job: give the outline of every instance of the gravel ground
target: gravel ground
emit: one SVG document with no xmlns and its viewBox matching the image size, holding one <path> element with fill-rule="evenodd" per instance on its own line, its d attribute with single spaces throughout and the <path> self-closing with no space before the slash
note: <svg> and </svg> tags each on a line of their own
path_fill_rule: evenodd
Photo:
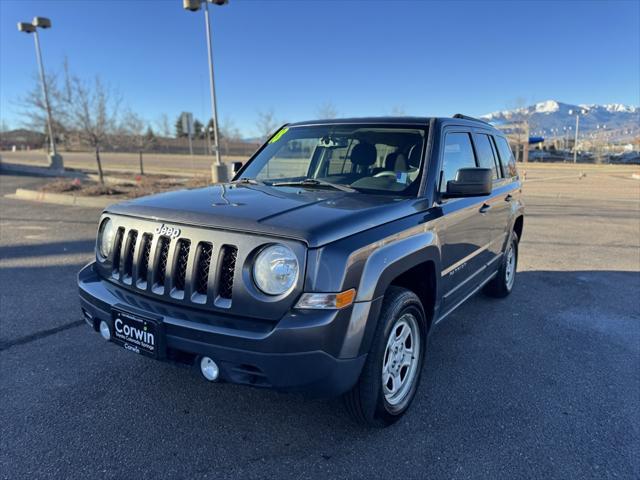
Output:
<svg viewBox="0 0 640 480">
<path fill-rule="evenodd" d="M 5 478 L 376 478 L 640 478 L 640 183 L 625 172 L 593 169 L 581 180 L 574 170 L 549 167 L 529 172 L 524 190 L 527 210 L 516 289 L 508 299 L 497 301 L 476 295 L 431 334 L 421 386 L 411 410 L 401 422 L 386 430 L 365 430 L 352 424 L 337 401 L 312 401 L 301 397 L 230 385 L 209 385 L 187 369 L 142 358 L 104 342 L 81 322 L 74 275 L 91 258 L 99 210 L 39 204 L 0 198 L 0 477 Z M 0 176 L 0 194 L 10 193 L 19 187 L 36 189 L 46 181 L 32 176 Z"/>
</svg>

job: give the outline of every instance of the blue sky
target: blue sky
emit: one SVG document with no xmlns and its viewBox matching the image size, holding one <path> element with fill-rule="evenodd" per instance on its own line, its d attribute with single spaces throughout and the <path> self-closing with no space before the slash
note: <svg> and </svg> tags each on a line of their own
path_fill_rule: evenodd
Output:
<svg viewBox="0 0 640 480">
<path fill-rule="evenodd" d="M 390 114 L 395 106 L 412 115 L 449 115 L 460 111 L 474 116 L 512 106 L 517 97 L 531 102 L 554 99 L 570 103 L 640 103 L 640 1 L 493 2 L 349 1 L 252 1 L 230 0 L 230 5 L 212 8 L 215 64 L 220 119 L 230 118 L 247 136 L 255 133 L 256 112 L 272 108 L 279 120 L 293 121 L 314 118 L 321 103 L 332 102 L 341 116 Z M 30 1 L 0 0 L 0 116 L 11 127 L 21 126 L 19 99 L 33 84 L 36 67 L 33 40 L 17 30 L 15 24 L 37 15 L 51 17 L 54 28 L 40 33 L 46 69 L 59 72 L 65 55 L 75 73 L 88 79 L 98 74 L 124 97 L 124 104 L 153 123 L 164 112 L 173 120 L 182 110 L 191 111 L 202 120 L 209 116 L 208 81 L 203 14 L 183 11 L 181 0 L 64 0 Z"/>
</svg>

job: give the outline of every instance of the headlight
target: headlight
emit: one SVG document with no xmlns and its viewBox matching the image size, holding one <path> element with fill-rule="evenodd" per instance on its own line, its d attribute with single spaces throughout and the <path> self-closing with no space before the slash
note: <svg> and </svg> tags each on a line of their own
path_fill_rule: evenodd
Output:
<svg viewBox="0 0 640 480">
<path fill-rule="evenodd" d="M 102 223 L 99 230 L 97 243 L 98 247 L 98 252 L 103 261 L 108 258 L 112 250 L 114 237 L 115 233 L 115 229 L 113 223 L 110 218 L 106 218 Z"/>
<path fill-rule="evenodd" d="M 269 295 L 279 295 L 284 293 L 291 289 L 295 284 L 298 278 L 299 269 L 297 258 L 291 249 L 283 245 L 273 245 L 264 249 L 258 254 L 253 267 L 253 274 L 254 280 L 258 288 L 263 292 Z"/>
</svg>

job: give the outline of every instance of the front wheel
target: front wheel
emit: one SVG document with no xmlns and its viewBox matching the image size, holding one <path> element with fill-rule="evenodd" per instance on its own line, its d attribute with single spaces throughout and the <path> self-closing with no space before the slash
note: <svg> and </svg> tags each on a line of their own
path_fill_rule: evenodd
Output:
<svg viewBox="0 0 640 480">
<path fill-rule="evenodd" d="M 426 322 L 422 305 L 418 297 L 411 291 L 400 287 L 390 287 L 386 292 L 371 349 L 358 382 L 351 391 L 345 395 L 345 404 L 350 414 L 358 423 L 369 426 L 384 427 L 397 421 L 407 410 L 416 393 L 424 360 L 426 344 Z"/>
<path fill-rule="evenodd" d="M 502 262 L 497 274 L 484 288 L 484 293 L 490 296 L 500 298 L 505 297 L 510 294 L 514 286 L 516 274 L 518 255 L 518 237 L 516 232 L 512 232 L 503 256 Z"/>
</svg>

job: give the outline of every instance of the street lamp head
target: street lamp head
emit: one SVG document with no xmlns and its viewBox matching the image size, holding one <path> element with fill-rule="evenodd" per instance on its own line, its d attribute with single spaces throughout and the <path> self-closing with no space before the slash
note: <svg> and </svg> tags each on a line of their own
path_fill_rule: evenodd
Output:
<svg viewBox="0 0 640 480">
<path fill-rule="evenodd" d="M 44 29 L 51 28 L 51 23 L 50 19 L 43 17 L 34 17 L 32 24 L 35 27 L 43 28 Z"/>
<path fill-rule="evenodd" d="M 18 22 L 17 27 L 19 31 L 27 33 L 33 33 L 36 29 L 37 28 L 30 23 L 22 22 Z"/>
<path fill-rule="evenodd" d="M 228 4 L 228 0 L 208 0 L 210 3 L 221 6 L 227 4 Z"/>
<path fill-rule="evenodd" d="M 194 12 L 200 10 L 201 6 L 202 0 L 183 0 L 183 7 L 185 10 L 194 11 Z"/>
</svg>

